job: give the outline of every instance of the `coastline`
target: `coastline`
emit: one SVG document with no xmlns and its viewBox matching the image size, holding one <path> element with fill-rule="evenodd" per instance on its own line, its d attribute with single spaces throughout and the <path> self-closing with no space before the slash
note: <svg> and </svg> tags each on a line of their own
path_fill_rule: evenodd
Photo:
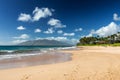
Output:
<svg viewBox="0 0 120 80">
<path fill-rule="evenodd" d="M 46 80 L 119 80 L 120 78 L 120 67 L 120 47 L 110 47 L 92 46 L 80 46 L 79 49 L 74 50 L 62 50 L 61 52 L 65 53 L 67 54 L 72 53 L 72 60 L 70 61 L 54 64 L 48 64 L 44 65 L 32 66 L 20 68 L 16 68 L 10 69 L 0 70 L 0 80 L 41 80 L 39 79 Z"/>
<path fill-rule="evenodd" d="M 57 51 L 53 50 L 55 51 L 51 51 L 44 53 L 39 54 L 37 53 L 31 53 L 35 55 L 30 55 L 29 53 L 29 56 L 20 56 L 17 54 L 14 55 L 16 56 L 12 58 L 4 59 L 0 60 L 0 69 L 4 69 L 19 68 L 24 67 L 35 66 L 40 65 L 53 64 L 65 62 L 71 60 L 71 54 L 66 54 L 62 52 Z M 24 53 L 23 55 L 25 55 Z M 8 54 L 7 56 L 9 56 Z"/>
</svg>

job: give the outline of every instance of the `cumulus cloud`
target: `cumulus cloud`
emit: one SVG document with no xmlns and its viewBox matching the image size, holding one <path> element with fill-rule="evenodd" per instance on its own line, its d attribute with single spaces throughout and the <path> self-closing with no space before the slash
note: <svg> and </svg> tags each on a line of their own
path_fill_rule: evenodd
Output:
<svg viewBox="0 0 120 80">
<path fill-rule="evenodd" d="M 41 31 L 41 29 L 35 29 L 34 33 L 35 32 L 36 33 L 40 33 Z"/>
<path fill-rule="evenodd" d="M 116 33 L 120 31 L 120 28 L 116 23 L 112 22 L 110 24 L 104 27 L 99 28 L 101 29 L 96 30 L 96 32 L 94 32 L 100 36 L 108 36 Z"/>
<path fill-rule="evenodd" d="M 114 13 L 113 16 L 113 20 L 118 21 L 120 21 L 120 18 L 117 13 Z"/>
<path fill-rule="evenodd" d="M 18 21 L 22 21 L 25 22 L 30 21 L 35 22 L 33 21 L 38 21 L 42 18 L 46 18 L 47 17 L 52 16 L 53 9 L 45 8 L 40 8 L 36 7 L 33 11 L 32 13 L 33 15 L 32 17 L 30 14 L 22 13 L 19 15 L 18 20 Z"/>
<path fill-rule="evenodd" d="M 48 8 L 39 8 L 37 6 L 33 12 L 34 17 L 33 15 L 33 21 L 37 21 L 42 18 L 45 18 L 49 16 L 52 16 L 52 10 L 51 10 Z"/>
<path fill-rule="evenodd" d="M 29 37 L 29 35 L 27 34 L 23 34 L 17 37 L 12 37 L 15 39 L 28 39 Z"/>
<path fill-rule="evenodd" d="M 52 18 L 48 21 L 48 25 L 53 26 L 56 28 L 65 28 L 66 26 L 67 25 L 63 25 L 60 20 Z"/>
<path fill-rule="evenodd" d="M 21 21 L 26 22 L 31 20 L 31 16 L 29 14 L 21 13 L 18 18 L 18 21 Z"/>
<path fill-rule="evenodd" d="M 48 28 L 48 30 L 43 32 L 46 34 L 51 34 L 55 32 L 53 29 L 54 28 Z"/>
<path fill-rule="evenodd" d="M 17 29 L 18 30 L 25 30 L 26 28 L 22 26 L 18 26 Z"/>
<path fill-rule="evenodd" d="M 62 34 L 64 32 L 62 30 L 58 30 L 57 32 L 58 34 Z"/>
<path fill-rule="evenodd" d="M 13 44 L 17 44 L 28 41 L 26 40 L 13 40 L 12 42 Z"/>
<path fill-rule="evenodd" d="M 110 35 L 115 34 L 120 31 L 120 29 L 119 25 L 115 24 L 117 23 L 112 22 L 106 26 L 104 26 L 95 31 L 96 30 L 92 30 L 88 36 L 89 38 L 89 36 L 93 36 L 93 34 L 99 35 L 101 37 L 105 37 Z"/>
<path fill-rule="evenodd" d="M 74 36 L 76 34 L 74 33 L 65 33 L 62 35 L 67 36 Z"/>
<path fill-rule="evenodd" d="M 76 32 L 84 30 L 81 28 L 77 28 L 79 29 L 75 29 Z"/>
</svg>

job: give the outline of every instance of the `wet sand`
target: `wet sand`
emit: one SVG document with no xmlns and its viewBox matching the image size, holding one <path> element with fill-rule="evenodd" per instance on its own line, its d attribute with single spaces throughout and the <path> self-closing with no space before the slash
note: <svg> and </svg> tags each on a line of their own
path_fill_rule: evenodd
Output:
<svg viewBox="0 0 120 80">
<path fill-rule="evenodd" d="M 60 63 L 52 64 L 42 65 L 26 67 L 22 68 L 18 68 L 10 69 L 0 70 L 0 80 L 120 80 L 120 47 L 93 47 L 90 46 L 86 47 L 80 47 L 80 49 L 74 50 L 65 50 L 61 52 L 65 52 L 67 54 L 72 53 L 72 60 L 70 61 Z"/>
<path fill-rule="evenodd" d="M 63 62 L 71 60 L 71 54 L 66 54 L 62 52 L 63 53 L 59 52 L 55 51 L 57 52 L 52 52 L 40 54 L 36 55 L 20 57 L 8 59 L 0 60 L 0 69 L 4 69 L 17 68 L 31 66 L 39 65 L 52 64 Z"/>
</svg>

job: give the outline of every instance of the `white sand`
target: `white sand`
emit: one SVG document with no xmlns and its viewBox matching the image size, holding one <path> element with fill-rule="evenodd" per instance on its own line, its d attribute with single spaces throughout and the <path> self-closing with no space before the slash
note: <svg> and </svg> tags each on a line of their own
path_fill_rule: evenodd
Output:
<svg viewBox="0 0 120 80">
<path fill-rule="evenodd" d="M 16 68 L 12 69 L 0 70 L 0 80 L 120 80 L 120 47 L 91 47 L 87 46 L 89 47 L 79 47 L 82 49 L 78 50 L 72 50 L 62 51 L 68 53 L 72 53 L 72 60 L 67 62 L 53 64 L 45 65 L 31 66 L 33 67 Z"/>
</svg>

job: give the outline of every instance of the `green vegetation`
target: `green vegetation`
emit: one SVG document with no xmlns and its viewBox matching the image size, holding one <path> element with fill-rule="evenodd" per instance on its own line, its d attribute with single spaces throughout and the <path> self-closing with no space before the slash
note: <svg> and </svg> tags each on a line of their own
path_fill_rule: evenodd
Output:
<svg viewBox="0 0 120 80">
<path fill-rule="evenodd" d="M 106 37 L 98 37 L 100 36 L 92 37 L 84 37 L 79 40 L 80 42 L 76 45 L 79 46 L 120 46 L 120 32 L 116 33 L 118 34 L 114 34 Z"/>
</svg>

